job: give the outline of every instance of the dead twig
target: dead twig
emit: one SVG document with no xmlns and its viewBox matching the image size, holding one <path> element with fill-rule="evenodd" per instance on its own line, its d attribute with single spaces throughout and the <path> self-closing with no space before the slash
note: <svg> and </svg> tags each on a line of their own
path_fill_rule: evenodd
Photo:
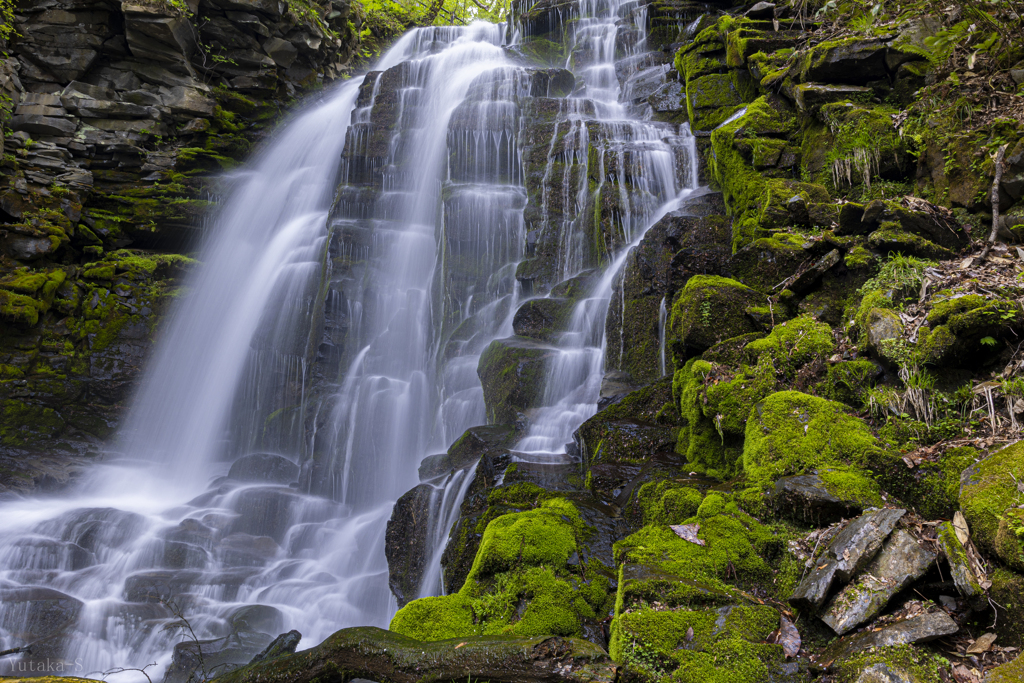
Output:
<svg viewBox="0 0 1024 683">
<path fill-rule="evenodd" d="M 995 176 L 991 191 L 992 213 L 992 228 L 986 244 L 980 256 L 980 260 L 985 260 L 995 242 L 998 233 L 999 217 L 999 193 L 1003 172 L 1003 161 L 1008 144 L 1004 144 L 998 149 L 995 160 Z"/>
</svg>

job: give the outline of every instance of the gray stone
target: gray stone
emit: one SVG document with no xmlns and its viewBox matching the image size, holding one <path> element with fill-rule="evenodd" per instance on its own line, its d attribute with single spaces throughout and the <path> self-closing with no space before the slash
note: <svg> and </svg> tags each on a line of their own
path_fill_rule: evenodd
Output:
<svg viewBox="0 0 1024 683">
<path fill-rule="evenodd" d="M 886 538 L 906 511 L 902 509 L 884 508 L 867 512 L 851 522 L 833 538 L 820 557 L 816 558 L 815 566 L 799 584 L 790 599 L 791 603 L 801 608 L 818 609 L 823 605 L 834 580 L 847 583 L 871 561 L 881 548 Z"/>
<path fill-rule="evenodd" d="M 255 631 L 269 634 L 280 633 L 284 626 L 284 614 L 278 609 L 271 606 L 257 604 L 255 605 L 247 605 L 236 610 L 228 617 L 228 621 L 233 631 Z"/>
<path fill-rule="evenodd" d="M 179 643 L 173 649 L 172 659 L 163 679 L 164 683 L 185 683 L 196 680 L 205 680 L 215 673 L 219 675 L 248 663 L 274 640 L 272 636 L 263 633 L 248 631 L 237 631 L 224 638 L 200 641 L 187 641 Z"/>
<path fill-rule="evenodd" d="M 223 566 L 236 567 L 261 567 L 280 556 L 281 549 L 274 539 L 267 536 L 258 536 L 242 533 L 236 533 L 226 537 L 217 545 L 216 554 Z"/>
<path fill-rule="evenodd" d="M 160 62 L 187 63 L 188 59 L 196 50 L 196 41 L 195 34 L 188 20 L 182 16 L 175 16 L 170 7 L 146 4 L 137 4 L 126 1 L 121 4 L 125 19 L 125 33 L 129 49 L 135 57 Z"/>
<path fill-rule="evenodd" d="M 47 106 L 39 104 L 28 104 L 23 101 L 15 110 L 15 115 L 25 116 L 46 117 L 63 117 L 68 113 L 62 106 Z"/>
<path fill-rule="evenodd" d="M 912 644 L 925 642 L 956 633 L 960 628 L 951 617 L 942 610 L 906 619 L 878 630 L 865 631 L 836 641 L 820 656 L 820 661 L 826 664 L 842 659 L 871 648 Z"/>
<path fill-rule="evenodd" d="M 30 115 L 17 115 L 11 116 L 10 125 L 11 129 L 18 131 L 23 131 L 42 136 L 63 136 L 73 134 L 78 126 L 77 122 L 68 118 Z"/>
<path fill-rule="evenodd" d="M 157 93 L 145 90 L 133 90 L 128 92 L 123 93 L 122 98 L 124 101 L 143 106 L 158 106 L 163 105 L 163 98 Z"/>
<path fill-rule="evenodd" d="M 837 83 L 861 85 L 888 77 L 885 61 L 887 49 L 880 39 L 864 39 L 851 41 L 825 47 L 814 48 L 801 76 L 803 82 Z"/>
<path fill-rule="evenodd" d="M 820 280 L 823 275 L 829 270 L 841 262 L 842 256 L 838 250 L 832 250 L 823 256 L 817 261 L 797 274 L 795 278 L 789 283 L 788 288 L 798 294 L 803 294 L 809 292 Z"/>
<path fill-rule="evenodd" d="M 273 60 L 275 64 L 284 68 L 288 68 L 296 60 L 298 53 L 297 48 L 291 43 L 280 38 L 273 37 L 263 42 L 263 49 Z"/>
<path fill-rule="evenodd" d="M 906 672 L 898 668 L 891 668 L 887 663 L 876 663 L 866 668 L 860 672 L 854 683 L 917 683 Z"/>
<path fill-rule="evenodd" d="M 81 97 L 96 100 L 114 100 L 116 96 L 115 91 L 111 89 L 78 81 L 73 81 L 64 88 L 61 94 L 60 99 L 63 104 L 68 97 L 74 98 Z"/>
<path fill-rule="evenodd" d="M 300 643 L 302 636 L 298 631 L 292 630 L 277 637 L 262 651 L 251 660 L 250 664 L 272 659 L 294 653 Z"/>
<path fill-rule="evenodd" d="M 489 425 L 469 428 L 445 453 L 429 456 L 422 461 L 419 467 L 419 478 L 424 481 L 473 465 L 485 454 L 503 451 L 510 447 L 514 439 L 514 431 L 511 427 L 502 425 Z"/>
<path fill-rule="evenodd" d="M 53 245 L 48 238 L 39 238 L 13 234 L 4 238 L 0 244 L 5 252 L 16 260 L 29 261 L 48 255 L 55 250 Z"/>
<path fill-rule="evenodd" d="M 901 529 L 895 531 L 886 542 L 881 552 L 854 583 L 848 585 L 834 597 L 821 619 L 838 634 L 842 635 L 877 616 L 893 597 L 911 583 L 921 577 L 934 563 L 937 557 L 935 553 L 922 547 L 910 533 Z"/>
<path fill-rule="evenodd" d="M 984 594 L 984 590 L 970 560 L 967 549 L 960 541 L 956 534 L 953 524 L 949 522 L 943 522 L 937 529 L 939 547 L 947 562 L 956 585 L 961 594 L 968 599 L 978 597 Z"/>
<path fill-rule="evenodd" d="M 1019 85 L 1024 83 L 1024 68 L 1019 68 L 1010 70 L 1010 75 L 1014 82 Z"/>
<path fill-rule="evenodd" d="M 258 12 L 271 17 L 277 17 L 282 15 L 284 11 L 284 4 L 278 0 L 212 0 L 211 4 L 226 10 L 232 10 L 246 12 Z"/>
<path fill-rule="evenodd" d="M 841 85 L 810 83 L 804 83 L 795 87 L 795 98 L 798 109 L 804 112 L 815 114 L 826 104 L 850 100 L 858 101 L 862 99 L 873 97 L 873 90 L 867 87 L 850 85 Z"/>
<path fill-rule="evenodd" d="M 163 98 L 164 104 L 177 114 L 182 114 L 190 116 L 212 116 L 216 104 L 214 100 L 205 96 L 196 88 L 177 86 L 169 89 Z"/>
<path fill-rule="evenodd" d="M 863 501 L 841 498 L 829 492 L 821 478 L 816 474 L 783 477 L 777 480 L 772 495 L 772 503 L 781 513 L 793 519 L 821 525 L 827 525 L 861 513 L 866 505 Z"/>
<path fill-rule="evenodd" d="M 73 113 L 84 118 L 142 118 L 153 117 L 159 113 L 150 108 L 136 104 L 106 100 L 98 100 L 82 98 L 68 98 L 67 108 Z"/>
<path fill-rule="evenodd" d="M 904 325 L 898 314 L 889 309 L 876 308 L 869 311 L 866 320 L 867 333 L 866 340 L 868 350 L 880 355 L 884 347 L 883 341 L 898 339 L 903 335 Z"/>
<path fill-rule="evenodd" d="M 269 536 L 279 543 L 283 542 L 285 536 L 292 522 L 291 512 L 298 499 L 289 488 L 267 486 L 250 488 L 240 491 L 235 506 L 235 511 L 240 515 L 232 526 L 232 531 L 259 536 Z"/>
<path fill-rule="evenodd" d="M 287 484 L 297 481 L 299 473 L 299 467 L 287 458 L 281 455 L 266 453 L 255 453 L 240 457 L 233 462 L 228 474 L 229 478 L 239 481 Z"/>
<path fill-rule="evenodd" d="M 745 12 L 744 16 L 750 19 L 757 20 L 773 19 L 775 15 L 776 4 L 770 2 L 762 1 L 758 2 Z"/>
</svg>

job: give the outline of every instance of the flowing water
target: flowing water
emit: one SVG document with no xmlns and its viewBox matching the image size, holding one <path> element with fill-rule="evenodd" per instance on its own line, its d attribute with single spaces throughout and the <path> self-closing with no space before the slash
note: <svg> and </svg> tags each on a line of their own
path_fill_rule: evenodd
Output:
<svg viewBox="0 0 1024 683">
<path fill-rule="evenodd" d="M 662 215 L 678 206 L 696 186 L 696 154 L 687 128 L 650 121 L 650 107 L 629 100 L 643 81 L 663 79 L 668 67 L 645 52 L 646 7 L 632 0 L 583 0 L 558 12 L 567 39 L 567 72 L 529 66 L 516 56 L 515 44 L 530 38 L 498 24 L 424 28 L 407 32 L 368 75 L 343 84 L 296 114 L 261 154 L 230 180 L 235 184 L 201 252 L 201 263 L 165 328 L 114 453 L 61 497 L 12 500 L 0 503 L 0 650 L 36 641 L 32 654 L 3 661 L 13 674 L 26 673 L 42 659 L 71 663 L 59 672 L 78 675 L 157 663 L 148 674 L 159 679 L 181 634 L 164 627 L 183 614 L 200 638 L 227 638 L 222 645 L 245 650 L 244 660 L 281 631 L 298 628 L 307 648 L 343 626 L 387 624 L 395 609 L 383 549 L 386 526 L 396 499 L 419 482 L 417 464 L 486 420 L 477 364 L 488 343 L 513 335 L 513 317 L 520 303 L 571 277 L 589 278 L 591 292 L 580 299 L 554 349 L 543 401 L 515 450 L 522 461 L 542 463 L 571 461 L 565 447 L 581 422 L 596 412 L 604 365 L 606 312 L 625 254 Z M 433 480 L 422 596 L 441 591 L 440 557 L 475 468 Z M 542 291 L 521 270 L 540 239 L 554 265 Z M 613 203 L 598 249 L 585 233 L 595 202 Z M 136 671 L 119 677 L 143 681 Z"/>
</svg>

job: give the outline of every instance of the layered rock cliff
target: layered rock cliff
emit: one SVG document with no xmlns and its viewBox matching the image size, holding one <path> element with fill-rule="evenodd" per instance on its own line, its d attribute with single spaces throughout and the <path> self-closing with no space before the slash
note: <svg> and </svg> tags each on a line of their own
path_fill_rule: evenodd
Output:
<svg viewBox="0 0 1024 683">
<path fill-rule="evenodd" d="M 158 329 L 159 319 L 193 261 L 189 257 L 216 209 L 230 169 L 253 154 L 271 129 L 301 98 L 350 73 L 364 11 L 345 0 L 322 2 L 263 0 L 116 3 L 88 0 L 21 2 L 12 7 L 0 77 L 3 94 L 3 159 L 0 175 L 0 418 L 0 487 L 24 488 L 70 475 L 68 456 L 90 453 L 115 429 Z"/>
</svg>

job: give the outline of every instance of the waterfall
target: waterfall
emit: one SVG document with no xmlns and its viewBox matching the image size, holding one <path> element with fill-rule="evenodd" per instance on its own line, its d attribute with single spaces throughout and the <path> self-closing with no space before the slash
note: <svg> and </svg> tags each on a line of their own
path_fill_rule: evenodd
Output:
<svg viewBox="0 0 1024 683">
<path fill-rule="evenodd" d="M 630 248 L 697 186 L 696 155 L 689 128 L 650 120 L 650 108 L 627 101 L 641 79 L 663 79 L 667 69 L 645 57 L 646 9 L 634 0 L 584 0 L 556 10 L 567 40 L 565 70 L 529 66 L 512 49 L 528 38 L 517 24 L 419 28 L 407 32 L 366 76 L 343 83 L 297 113 L 246 168 L 232 175 L 232 188 L 201 249 L 201 264 L 166 323 L 114 452 L 61 497 L 0 502 L 0 649 L 19 646 L 60 626 L 33 654 L 75 663 L 77 675 L 158 663 L 146 673 L 156 680 L 167 670 L 178 635 L 163 628 L 181 613 L 201 639 L 246 636 L 225 661 L 242 662 L 280 631 L 299 629 L 306 648 L 346 625 L 386 626 L 397 605 L 389 587 L 383 535 L 396 499 L 419 483 L 416 466 L 486 420 L 477 364 L 491 341 L 513 336 L 515 311 L 530 297 L 547 296 L 557 282 L 597 273 L 555 341 L 542 403 L 515 448 L 518 460 L 541 465 L 571 462 L 565 448 L 576 428 L 596 411 L 605 362 L 605 323 L 613 286 Z M 421 596 L 441 591 L 440 558 L 476 469 L 473 465 L 432 481 Z M 539 275 L 526 267 L 541 249 L 552 266 Z M 110 679 L 144 680 L 136 671 Z"/>
</svg>

